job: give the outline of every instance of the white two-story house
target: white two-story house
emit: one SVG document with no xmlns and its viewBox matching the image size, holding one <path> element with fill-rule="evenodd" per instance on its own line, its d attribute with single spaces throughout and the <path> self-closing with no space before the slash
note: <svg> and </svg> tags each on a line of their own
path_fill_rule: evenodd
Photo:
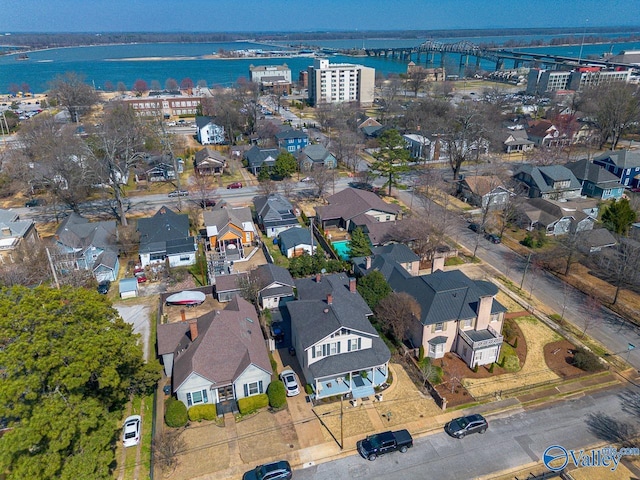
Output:
<svg viewBox="0 0 640 480">
<path fill-rule="evenodd" d="M 354 399 L 373 395 L 376 388 L 387 381 L 390 351 L 369 321 L 372 312 L 356 289 L 356 280 L 341 273 L 295 280 L 298 298 L 285 304 L 291 319 L 292 343 L 295 349 L 307 384 L 311 385 L 315 399 L 347 394 Z"/>
</svg>

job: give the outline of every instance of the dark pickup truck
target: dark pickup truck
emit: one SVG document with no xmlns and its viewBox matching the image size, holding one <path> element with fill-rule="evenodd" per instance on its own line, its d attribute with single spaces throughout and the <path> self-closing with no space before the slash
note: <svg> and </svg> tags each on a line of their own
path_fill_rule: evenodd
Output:
<svg viewBox="0 0 640 480">
<path fill-rule="evenodd" d="M 357 441 L 357 449 L 361 456 L 373 462 L 378 456 L 398 450 L 402 453 L 406 453 L 407 449 L 413 446 L 413 442 L 412 435 L 405 429 L 393 432 L 389 431 L 372 435 L 363 440 Z"/>
</svg>

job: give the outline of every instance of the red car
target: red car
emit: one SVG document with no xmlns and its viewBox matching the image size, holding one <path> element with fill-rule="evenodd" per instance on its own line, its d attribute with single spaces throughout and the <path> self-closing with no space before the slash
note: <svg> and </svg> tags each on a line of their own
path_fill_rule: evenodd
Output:
<svg viewBox="0 0 640 480">
<path fill-rule="evenodd" d="M 243 186 L 241 182 L 236 182 L 229 184 L 227 187 L 227 189 L 238 189 L 243 187 Z"/>
<path fill-rule="evenodd" d="M 144 275 L 140 275 L 136 276 L 137 282 L 139 283 L 143 283 L 147 281 L 147 277 L 143 274 Z"/>
</svg>

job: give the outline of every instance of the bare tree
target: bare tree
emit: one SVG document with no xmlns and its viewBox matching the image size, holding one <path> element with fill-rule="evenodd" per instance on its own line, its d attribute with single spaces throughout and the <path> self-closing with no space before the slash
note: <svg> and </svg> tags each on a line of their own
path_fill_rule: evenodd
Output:
<svg viewBox="0 0 640 480">
<path fill-rule="evenodd" d="M 452 170 L 454 180 L 458 179 L 460 169 L 463 163 L 468 161 L 477 156 L 483 147 L 483 128 L 482 119 L 478 107 L 472 104 L 464 103 L 457 107 L 450 121 L 442 138 L 443 146 Z"/>
<path fill-rule="evenodd" d="M 81 116 L 86 113 L 98 102 L 99 98 L 94 88 L 84 82 L 84 76 L 78 74 L 74 72 L 68 72 L 63 75 L 58 76 L 51 82 L 51 86 L 50 96 L 57 99 L 58 103 L 64 107 L 68 112 L 72 122 L 78 123 Z"/>
<path fill-rule="evenodd" d="M 173 78 L 168 78 L 165 82 L 165 89 L 169 91 L 175 91 L 179 89 L 179 86 L 177 80 Z"/>
<path fill-rule="evenodd" d="M 603 412 L 597 412 L 589 414 L 586 422 L 590 430 L 599 438 L 607 442 L 615 444 L 619 444 L 623 447 L 634 447 L 637 435 L 637 431 L 636 427 L 627 421 L 619 420 Z"/>
<path fill-rule="evenodd" d="M 623 133 L 640 118 L 640 97 L 638 93 L 638 87 L 620 82 L 612 82 L 603 84 L 588 90 L 584 94 L 584 111 L 589 113 L 600 133 L 600 144 L 598 148 L 602 149 L 607 140 L 611 142 L 611 148 L 615 150 Z"/>
<path fill-rule="evenodd" d="M 121 225 L 117 227 L 118 233 L 116 237 L 120 252 L 127 256 L 136 251 L 140 243 L 140 234 L 135 225 L 127 225 L 125 226 Z"/>
<path fill-rule="evenodd" d="M 286 198 L 290 200 L 295 196 L 295 190 L 296 182 L 290 178 L 286 178 L 280 182 L 280 188 L 283 194 Z"/>
<path fill-rule="evenodd" d="M 173 472 L 177 465 L 178 461 L 178 456 L 186 450 L 186 444 L 181 435 L 183 431 L 164 428 L 156 437 L 153 446 L 153 451 L 154 457 L 157 463 L 164 472 Z"/>
<path fill-rule="evenodd" d="M 601 310 L 602 306 L 599 300 L 593 295 L 589 295 L 586 300 L 585 305 L 585 315 L 580 316 L 581 322 L 581 326 L 583 327 L 581 336 L 584 338 L 588 330 L 602 323 Z"/>
<path fill-rule="evenodd" d="M 417 301 L 410 295 L 404 292 L 398 293 L 394 292 L 389 295 L 380 301 L 375 310 L 376 318 L 384 327 L 388 331 L 393 335 L 398 342 L 402 342 L 404 340 L 406 333 L 411 327 L 412 323 L 419 321 L 421 317 L 421 308 Z"/>
<path fill-rule="evenodd" d="M 428 71 L 424 68 L 417 65 L 407 69 L 406 77 L 405 88 L 413 92 L 413 96 L 417 98 L 419 91 L 427 87 L 428 87 L 427 79 L 428 77 Z"/>
<path fill-rule="evenodd" d="M 316 196 L 319 198 L 324 198 L 328 193 L 328 189 L 330 184 L 334 181 L 334 177 L 335 173 L 333 169 L 319 167 L 311 170 L 310 174 L 311 182 L 316 188 Z"/>
<path fill-rule="evenodd" d="M 271 179 L 267 179 L 259 182 L 258 189 L 261 195 L 269 195 L 275 193 L 277 193 L 279 188 L 279 184 Z"/>
<path fill-rule="evenodd" d="M 199 206 L 204 210 L 214 198 L 216 191 L 216 182 L 218 177 L 211 175 L 203 175 L 197 174 L 191 177 L 189 190 L 191 195 Z"/>
<path fill-rule="evenodd" d="M 381 123 L 385 122 L 387 118 L 395 116 L 398 112 L 400 104 L 400 96 L 403 86 L 403 81 L 398 75 L 390 74 L 388 78 L 382 84 L 380 88 L 381 95 L 380 100 L 380 105 L 379 116 Z"/>
<path fill-rule="evenodd" d="M 111 189 L 119 221 L 123 225 L 127 225 L 124 184 L 126 184 L 130 170 L 141 158 L 141 153 L 144 149 L 147 132 L 131 107 L 118 102 L 105 112 L 103 122 L 92 139 L 92 151 L 95 160 L 100 169 L 99 174 L 105 187 Z"/>
<path fill-rule="evenodd" d="M 427 382 L 432 383 L 436 382 L 440 380 L 440 369 L 434 365 L 430 357 L 426 357 L 418 363 L 419 370 L 422 380 L 424 386 Z"/>
<path fill-rule="evenodd" d="M 598 262 L 601 269 L 601 273 L 615 288 L 614 296 L 611 303 L 616 304 L 621 289 L 630 286 L 638 284 L 638 270 L 640 266 L 640 244 L 630 239 L 622 237 L 618 237 L 618 244 L 613 248 L 607 249 L 598 256 Z"/>
<path fill-rule="evenodd" d="M 12 263 L 5 263 L 0 266 L 0 285 L 9 287 L 15 285 L 34 286 L 42 284 L 47 284 L 51 278 L 51 272 L 49 266 L 44 244 L 42 241 L 32 242 L 23 241 L 14 252 L 11 253 Z"/>
</svg>

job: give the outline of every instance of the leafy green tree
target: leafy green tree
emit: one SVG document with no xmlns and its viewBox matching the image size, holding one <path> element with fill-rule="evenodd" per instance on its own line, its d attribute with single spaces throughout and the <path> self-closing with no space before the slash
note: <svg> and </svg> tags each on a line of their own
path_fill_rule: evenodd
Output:
<svg viewBox="0 0 640 480">
<path fill-rule="evenodd" d="M 350 248 L 350 255 L 353 257 L 361 257 L 370 255 L 371 253 L 370 243 L 368 238 L 360 227 L 356 227 L 351 233 Z"/>
<path fill-rule="evenodd" d="M 144 364 L 141 348 L 131 326 L 123 321 L 107 300 L 90 290 L 65 287 L 59 290 L 42 287 L 31 289 L 16 286 L 0 290 L 0 336 L 2 343 L 0 354 L 3 376 L 0 386 L 0 417 L 6 420 L 9 428 L 0 442 L 0 468 L 8 479 L 36 478 L 41 479 L 112 479 L 110 468 L 115 458 L 113 444 L 120 434 L 119 424 L 124 406 L 132 388 L 150 391 L 157 383 L 159 375 L 149 376 Z"/>
<path fill-rule="evenodd" d="M 274 164 L 273 171 L 274 175 L 280 178 L 284 178 L 292 176 L 296 172 L 298 168 L 298 164 L 296 159 L 293 154 L 287 152 L 283 152 L 278 155 Z"/>
<path fill-rule="evenodd" d="M 263 168 L 259 170 L 258 177 L 257 177 L 259 182 L 263 182 L 267 181 L 271 179 L 270 169 L 268 168 Z"/>
<path fill-rule="evenodd" d="M 379 139 L 380 150 L 373 154 L 376 161 L 372 163 L 370 169 L 378 172 L 387 179 L 383 187 L 388 186 L 388 193 L 390 196 L 392 187 L 398 185 L 401 174 L 409 171 L 408 161 L 410 157 L 410 153 L 406 148 L 405 142 L 397 130 L 392 129 L 383 133 Z"/>
<path fill-rule="evenodd" d="M 373 271 L 359 279 L 357 285 L 357 290 L 366 302 L 373 311 L 381 300 L 391 294 L 392 290 L 383 275 L 378 271 Z"/>
<path fill-rule="evenodd" d="M 627 235 L 631 224 L 636 221 L 637 215 L 631 206 L 628 199 L 622 198 L 612 203 L 604 210 L 601 218 L 605 228 L 619 235 Z"/>
</svg>

